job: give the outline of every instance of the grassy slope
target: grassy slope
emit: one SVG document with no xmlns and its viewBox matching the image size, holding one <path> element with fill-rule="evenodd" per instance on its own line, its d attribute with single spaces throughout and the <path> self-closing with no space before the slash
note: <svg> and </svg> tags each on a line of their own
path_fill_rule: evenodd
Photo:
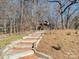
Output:
<svg viewBox="0 0 79 59">
<path fill-rule="evenodd" d="M 49 31 L 46 33 L 44 33 L 44 37 L 43 38 L 40 42 L 37 49 L 42 52 L 43 52 L 52 56 L 52 58 L 57 59 L 79 59 L 79 52 L 78 54 L 79 50 L 79 31 L 77 30 L 52 30 L 54 31 Z M 62 48 L 59 50 L 54 49 L 56 48 L 52 48 L 53 46 L 56 47 L 60 46 Z"/>
<path fill-rule="evenodd" d="M 22 37 L 29 34 L 30 33 L 32 33 L 32 31 L 28 31 L 30 32 L 25 32 L 19 35 L 17 34 L 13 34 L 8 37 L 4 38 L 5 39 L 0 39 L 0 48 L 1 48 L 5 46 L 11 42 L 15 40 L 21 39 Z"/>
<path fill-rule="evenodd" d="M 12 35 L 8 37 L 1 40 L 0 41 L 0 48 L 1 48 L 10 43 L 11 41 L 22 38 L 22 36 L 18 35 Z"/>
</svg>

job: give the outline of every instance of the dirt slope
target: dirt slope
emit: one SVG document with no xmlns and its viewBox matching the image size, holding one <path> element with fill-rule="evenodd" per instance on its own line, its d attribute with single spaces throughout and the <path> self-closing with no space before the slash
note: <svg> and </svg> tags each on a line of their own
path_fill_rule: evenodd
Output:
<svg viewBox="0 0 79 59">
<path fill-rule="evenodd" d="M 77 30 L 51 30 L 53 31 L 49 31 L 45 33 L 44 32 L 44 37 L 43 38 L 40 42 L 37 49 L 40 51 L 45 53 L 51 55 L 53 59 L 79 59 L 79 31 Z"/>
</svg>

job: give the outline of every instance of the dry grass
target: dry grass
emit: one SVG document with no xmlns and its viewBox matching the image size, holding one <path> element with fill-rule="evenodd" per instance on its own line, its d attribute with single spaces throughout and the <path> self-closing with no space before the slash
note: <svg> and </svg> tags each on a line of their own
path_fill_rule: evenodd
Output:
<svg viewBox="0 0 79 59">
<path fill-rule="evenodd" d="M 52 59 L 79 59 L 79 52 L 78 54 L 79 50 L 79 30 L 51 30 L 53 31 L 49 31 L 45 33 L 44 32 L 44 37 L 43 38 L 40 42 L 37 49 L 42 52 L 43 52 L 52 56 Z"/>
</svg>

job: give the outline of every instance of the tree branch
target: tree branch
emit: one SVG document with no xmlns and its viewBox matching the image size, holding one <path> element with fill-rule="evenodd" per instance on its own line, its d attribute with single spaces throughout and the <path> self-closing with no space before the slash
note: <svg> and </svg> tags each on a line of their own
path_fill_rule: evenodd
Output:
<svg viewBox="0 0 79 59">
<path fill-rule="evenodd" d="M 72 5 L 77 3 L 77 0 L 73 0 L 75 1 L 72 1 L 69 5 L 65 7 L 63 11 L 60 13 L 64 13 L 67 9 L 68 7 L 72 6 Z"/>
<path fill-rule="evenodd" d="M 69 18 L 75 13 L 76 13 L 77 10 L 79 10 L 78 8 L 74 10 L 69 16 Z"/>
<path fill-rule="evenodd" d="M 77 0 L 73 0 L 75 1 L 72 1 L 69 5 L 65 7 L 63 11 L 62 10 L 61 14 L 65 12 L 66 11 L 68 7 L 72 6 L 74 4 L 78 3 Z M 47 1 L 50 2 L 55 2 L 59 4 L 62 9 L 62 5 L 60 1 Z"/>
<path fill-rule="evenodd" d="M 49 2 L 53 2 L 58 3 L 61 7 L 62 5 L 60 1 L 47 1 Z"/>
</svg>

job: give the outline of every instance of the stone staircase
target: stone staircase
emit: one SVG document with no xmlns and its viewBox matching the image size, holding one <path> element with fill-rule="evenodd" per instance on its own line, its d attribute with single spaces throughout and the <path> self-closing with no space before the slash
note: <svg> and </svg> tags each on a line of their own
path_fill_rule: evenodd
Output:
<svg viewBox="0 0 79 59">
<path fill-rule="evenodd" d="M 43 32 L 39 31 L 34 33 L 28 35 L 28 36 L 23 37 L 23 39 L 18 40 L 11 43 L 10 45 L 6 46 L 6 47 L 3 51 L 3 58 L 6 59 L 18 59 L 22 57 L 25 57 L 26 55 L 26 59 L 27 59 L 27 56 L 32 55 L 35 53 L 34 52 L 32 49 L 33 43 L 37 42 L 41 36 Z M 35 55 L 33 56 L 32 57 L 32 58 L 34 57 L 38 57 L 35 59 L 42 59 Z"/>
</svg>

